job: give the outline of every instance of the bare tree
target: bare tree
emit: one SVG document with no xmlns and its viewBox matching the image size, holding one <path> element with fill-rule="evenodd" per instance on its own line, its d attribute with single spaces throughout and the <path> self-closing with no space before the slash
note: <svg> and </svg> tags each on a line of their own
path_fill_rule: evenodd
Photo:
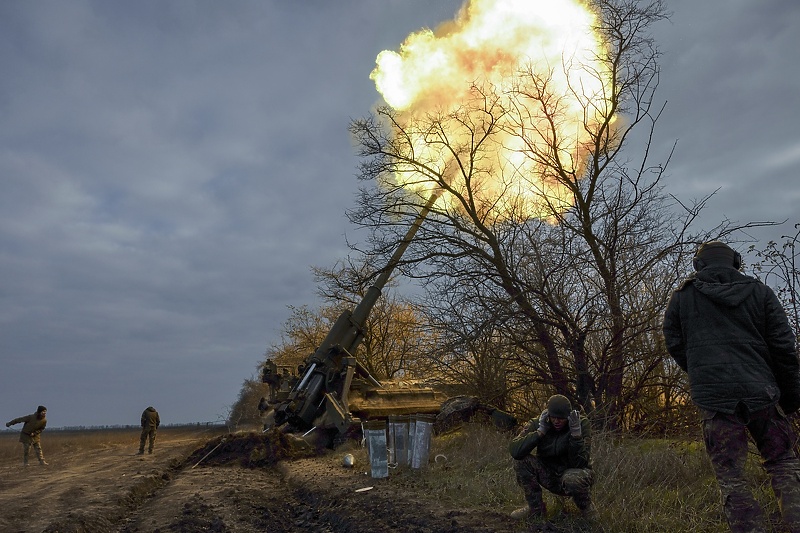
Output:
<svg viewBox="0 0 800 533">
<path fill-rule="evenodd" d="M 774 289 L 787 315 L 789 322 L 795 333 L 798 347 L 800 348 L 800 259 L 798 248 L 800 241 L 800 222 L 793 225 L 795 231 L 794 235 L 781 235 L 782 244 L 770 240 L 764 248 L 759 250 L 754 246 L 750 247 L 749 252 L 756 255 L 757 261 L 753 263 L 752 267 L 757 276 Z M 796 431 L 800 431 L 800 418 L 792 415 L 792 424 Z M 800 444 L 795 444 L 795 452 L 800 454 Z"/>
<path fill-rule="evenodd" d="M 724 222 L 712 230 L 693 233 L 689 229 L 710 196 L 688 205 L 674 200 L 664 191 L 665 172 L 671 153 L 661 163 L 651 163 L 650 146 L 663 107 L 654 103 L 659 80 L 658 51 L 648 29 L 668 16 L 662 1 L 604 0 L 594 2 L 600 15 L 597 29 L 606 46 L 590 68 L 569 56 L 551 70 L 525 69 L 502 87 L 476 80 L 461 106 L 414 115 L 383 107 L 350 125 L 362 157 L 361 178 L 370 181 L 349 216 L 353 222 L 374 230 L 363 251 L 369 256 L 387 256 L 431 195 L 439 197 L 399 268 L 408 276 L 425 279 L 429 322 L 446 353 L 434 352 L 440 368 L 471 381 L 501 369 L 503 401 L 556 391 L 568 396 L 614 428 L 641 417 L 630 413 L 632 405 L 644 408 L 644 397 L 663 405 L 665 396 L 657 388 L 675 381 L 660 340 L 661 313 L 671 290 L 682 275 L 688 252 L 698 243 L 748 226 Z M 563 94 L 553 90 L 553 79 L 575 68 L 593 69 L 598 84 L 570 83 L 567 93 L 584 107 L 578 138 L 563 128 L 567 104 Z M 635 130 L 645 139 L 643 150 L 633 159 L 625 150 Z M 513 158 L 497 159 L 497 147 L 513 145 Z"/>
<path fill-rule="evenodd" d="M 252 428 L 261 426 L 261 412 L 257 409 L 261 398 L 267 394 L 267 386 L 253 379 L 245 379 L 236 402 L 230 407 L 226 417 L 226 423 L 232 433 L 233 432 L 246 427 Z"/>
<path fill-rule="evenodd" d="M 757 250 L 755 245 L 750 246 L 749 251 L 758 259 L 752 266 L 755 273 L 767 284 L 773 287 L 785 310 L 796 335 L 800 336 L 800 252 L 797 247 L 800 243 L 800 223 L 795 223 L 794 227 L 795 235 L 782 235 L 783 242 L 779 243 L 770 240 L 762 250 Z"/>
<path fill-rule="evenodd" d="M 362 300 L 372 281 L 370 275 L 375 270 L 365 265 L 348 259 L 337 262 L 331 269 L 313 268 L 319 295 L 325 303 L 318 310 L 312 310 L 307 307 L 291 308 L 291 315 L 284 325 L 280 343 L 270 348 L 265 355 L 282 365 L 296 366 L 302 363 L 322 342 L 343 308 L 353 308 Z M 364 338 L 357 356 L 366 369 L 377 379 L 412 377 L 419 372 L 420 359 L 427 342 L 425 330 L 420 327 L 418 313 L 413 305 L 387 290 L 374 306 L 364 326 Z"/>
<path fill-rule="evenodd" d="M 264 355 L 264 360 L 269 359 L 282 366 L 296 368 L 301 365 L 323 340 L 338 315 L 335 309 L 329 306 L 316 309 L 312 309 L 307 306 L 295 307 L 289 306 L 290 316 L 282 325 L 280 341 L 267 348 Z"/>
<path fill-rule="evenodd" d="M 440 287 L 435 291 L 428 291 L 426 302 L 419 308 L 424 317 L 423 322 L 432 333 L 432 341 L 424 353 L 428 356 L 429 364 L 426 368 L 430 380 L 450 384 L 457 383 L 462 393 L 478 397 L 482 402 L 506 410 L 515 396 L 510 375 L 514 370 L 511 354 L 514 349 L 508 342 L 502 324 L 498 324 L 497 315 L 493 309 L 474 298 L 474 293 Z"/>
</svg>

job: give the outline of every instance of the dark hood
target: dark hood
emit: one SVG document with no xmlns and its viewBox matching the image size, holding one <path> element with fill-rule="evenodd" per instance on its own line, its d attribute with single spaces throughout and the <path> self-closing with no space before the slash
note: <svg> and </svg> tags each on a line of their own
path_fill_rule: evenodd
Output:
<svg viewBox="0 0 800 533">
<path fill-rule="evenodd" d="M 756 287 L 758 282 L 753 278 L 746 276 L 735 269 L 730 267 L 707 267 L 696 273 L 692 285 L 700 292 L 716 303 L 729 307 L 737 307 L 752 294 Z"/>
</svg>

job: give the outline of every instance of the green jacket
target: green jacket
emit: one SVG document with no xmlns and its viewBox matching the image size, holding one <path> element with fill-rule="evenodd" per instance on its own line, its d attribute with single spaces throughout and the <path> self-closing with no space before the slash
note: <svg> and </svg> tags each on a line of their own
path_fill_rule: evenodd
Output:
<svg viewBox="0 0 800 533">
<path fill-rule="evenodd" d="M 591 468 L 590 447 L 591 426 L 588 419 L 581 417 L 581 437 L 571 437 L 568 424 L 560 431 L 552 429 L 542 436 L 535 428 L 539 425 L 534 423 L 529 423 L 521 433 L 510 442 L 509 449 L 510 453 L 514 459 L 519 460 L 523 459 L 535 449 L 537 458 L 547 467 L 561 476 L 569 468 Z M 535 429 L 530 431 L 531 426 Z"/>
<path fill-rule="evenodd" d="M 19 423 L 24 423 L 20 435 L 19 442 L 39 442 L 41 432 L 45 429 L 47 422 L 46 417 L 39 419 L 36 412 L 32 414 L 17 418 L 9 422 L 10 426 Z"/>
<path fill-rule="evenodd" d="M 141 427 L 145 429 L 155 429 L 159 427 L 160 423 L 160 418 L 158 413 L 151 405 L 142 413 L 141 420 Z"/>
</svg>

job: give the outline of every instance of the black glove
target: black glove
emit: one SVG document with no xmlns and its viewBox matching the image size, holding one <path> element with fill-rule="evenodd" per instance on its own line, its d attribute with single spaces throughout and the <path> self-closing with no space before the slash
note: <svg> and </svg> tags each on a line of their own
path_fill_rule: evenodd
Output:
<svg viewBox="0 0 800 533">
<path fill-rule="evenodd" d="M 5 424 L 6 426 L 7 427 L 11 427 L 12 423 L 11 425 L 11 422 L 9 422 Z"/>
</svg>

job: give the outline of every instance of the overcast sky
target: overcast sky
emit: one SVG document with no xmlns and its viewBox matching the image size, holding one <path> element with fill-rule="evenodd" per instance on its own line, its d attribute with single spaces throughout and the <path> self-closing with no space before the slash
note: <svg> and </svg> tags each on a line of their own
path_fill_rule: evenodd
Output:
<svg viewBox="0 0 800 533">
<path fill-rule="evenodd" d="M 46 405 L 51 426 L 136 424 L 144 407 L 155 405 L 165 423 L 214 421 L 224 417 L 246 378 L 253 377 L 267 347 L 275 343 L 291 306 L 317 305 L 310 266 L 329 266 L 348 252 L 344 240 L 360 237 L 343 214 L 355 204 L 357 159 L 347 129 L 351 119 L 365 116 L 380 98 L 369 76 L 380 50 L 397 48 L 409 33 L 451 19 L 462 2 L 454 0 L 241 1 L 3 0 L 0 6 L 0 417 L 6 421 Z M 664 68 L 658 98 L 668 103 L 655 146 L 661 151 L 679 141 L 669 172 L 668 191 L 687 201 L 721 188 L 702 221 L 712 227 L 722 219 L 799 221 L 800 85 L 796 50 L 800 48 L 800 5 L 794 0 L 668 0 L 674 15 L 655 28 Z"/>
</svg>

